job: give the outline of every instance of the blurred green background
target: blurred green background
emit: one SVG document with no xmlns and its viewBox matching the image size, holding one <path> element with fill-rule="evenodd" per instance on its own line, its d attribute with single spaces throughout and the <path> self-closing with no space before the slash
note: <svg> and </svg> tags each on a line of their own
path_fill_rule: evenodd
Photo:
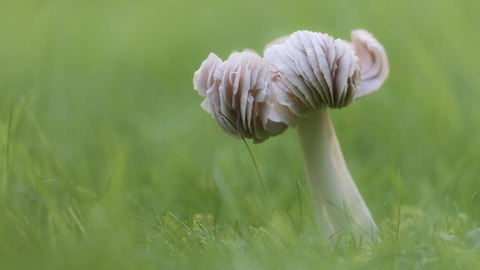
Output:
<svg viewBox="0 0 480 270">
<path fill-rule="evenodd" d="M 185 267 L 223 269 L 228 268 L 311 267 L 323 262 L 338 266 L 337 255 L 324 252 L 314 227 L 307 186 L 295 131 L 291 130 L 260 145 L 250 145 L 272 201 L 266 206 L 252 160 L 244 144 L 223 134 L 200 106 L 202 99 L 192 88 L 193 74 L 211 51 L 225 60 L 232 51 L 248 48 L 261 52 L 264 45 L 276 38 L 302 29 L 328 33 L 336 38 L 349 39 L 351 29 L 363 28 L 373 33 L 386 49 L 390 64 L 390 77 L 380 91 L 331 114 L 349 169 L 380 227 L 386 235 L 394 235 L 399 198 L 404 212 L 400 230 L 403 247 L 384 245 L 384 253 L 347 257 L 353 265 L 365 265 L 365 260 L 397 267 L 403 258 L 412 265 L 425 258 L 449 257 L 453 266 L 462 257 L 450 249 L 425 252 L 430 255 L 407 257 L 425 243 L 436 243 L 440 232 L 462 238 L 468 230 L 477 229 L 480 216 L 480 197 L 475 195 L 480 189 L 480 75 L 479 1 L 345 1 L 211 1 L 153 1 L 37 1 L 0 1 L 0 165 L 0 257 L 5 264 L 17 268 L 79 268 L 93 267 L 131 269 L 135 267 L 177 269 Z M 223 238 L 216 235 L 200 246 L 184 238 L 194 232 L 194 225 L 203 220 L 206 216 L 225 231 Z M 262 227 L 271 235 L 260 242 L 254 231 Z M 296 180 L 301 194 L 302 209 L 299 203 Z"/>
</svg>

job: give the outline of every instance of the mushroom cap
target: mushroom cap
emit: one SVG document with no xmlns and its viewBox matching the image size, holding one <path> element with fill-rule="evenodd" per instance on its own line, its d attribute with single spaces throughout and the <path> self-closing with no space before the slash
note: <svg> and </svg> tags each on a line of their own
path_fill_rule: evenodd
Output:
<svg viewBox="0 0 480 270">
<path fill-rule="evenodd" d="M 274 106 L 271 102 L 270 65 L 258 55 L 250 51 L 246 51 L 238 53 L 232 53 L 224 63 L 216 54 L 211 53 L 194 75 L 194 89 L 205 98 L 201 105 L 204 110 L 211 114 L 220 129 L 229 135 L 236 138 L 251 138 L 254 143 L 260 143 L 272 136 L 280 135 L 287 127 L 276 113 Z"/>
<path fill-rule="evenodd" d="M 358 29 L 351 32 L 352 41 L 354 50 L 359 59 L 361 67 L 360 83 L 360 87 L 355 94 L 354 99 L 370 94 L 375 91 L 378 90 L 387 78 L 389 73 L 389 68 L 388 59 L 384 48 L 372 34 L 367 31 L 362 29 Z"/>
<path fill-rule="evenodd" d="M 339 39 L 334 40 L 330 35 L 306 31 L 296 31 L 284 41 L 276 42 L 265 50 L 264 57 L 269 63 L 271 71 L 272 87 L 275 97 L 274 104 L 277 112 L 287 125 L 295 127 L 298 119 L 306 116 L 309 111 L 316 111 L 323 108 L 342 108 L 350 104 L 356 92 L 360 82 L 360 68 L 357 57 L 349 44 Z"/>
</svg>

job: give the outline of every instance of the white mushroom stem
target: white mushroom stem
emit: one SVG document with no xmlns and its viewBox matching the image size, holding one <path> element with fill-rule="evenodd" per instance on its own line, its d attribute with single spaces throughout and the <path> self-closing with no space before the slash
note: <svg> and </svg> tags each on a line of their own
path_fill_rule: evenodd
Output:
<svg viewBox="0 0 480 270">
<path fill-rule="evenodd" d="M 356 246 L 361 245 L 365 247 L 365 242 L 377 242 L 377 228 L 370 212 L 351 176 L 345 163 L 338 140 L 326 109 L 321 109 L 315 112 L 310 112 L 308 116 L 298 121 L 297 130 L 303 154 L 304 164 L 313 203 L 316 221 L 318 228 L 331 244 L 336 244 L 339 236 L 344 235 L 353 237 Z"/>
</svg>

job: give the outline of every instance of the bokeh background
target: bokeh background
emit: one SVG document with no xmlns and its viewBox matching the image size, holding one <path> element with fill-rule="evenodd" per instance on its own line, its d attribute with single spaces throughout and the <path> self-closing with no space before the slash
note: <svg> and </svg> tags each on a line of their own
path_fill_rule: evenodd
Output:
<svg viewBox="0 0 480 270">
<path fill-rule="evenodd" d="M 416 231 L 409 229 L 408 216 L 417 227 L 436 227 L 449 231 L 448 222 L 466 224 L 472 229 L 478 227 L 480 199 L 475 193 L 480 190 L 480 65 L 479 1 L 392 1 L 318 1 L 219 1 L 153 0 L 131 1 L 38 1 L 0 1 L 0 10 L 0 253 L 5 261 L 19 268 L 41 267 L 54 268 L 95 266 L 130 269 L 134 267 L 171 269 L 197 262 L 198 257 L 177 257 L 187 252 L 164 242 L 148 221 L 173 216 L 190 225 L 196 216 L 213 216 L 216 224 L 236 233 L 263 226 L 273 232 L 271 242 L 293 233 L 279 220 L 266 218 L 276 211 L 280 218 L 298 220 L 305 228 L 304 239 L 316 239 L 307 186 L 295 131 L 291 130 L 262 144 L 250 146 L 272 202 L 266 206 L 254 164 L 244 144 L 223 134 L 200 106 L 202 99 L 192 87 L 193 74 L 211 51 L 225 60 L 233 50 L 252 49 L 261 53 L 264 45 L 278 37 L 299 30 L 320 31 L 348 41 L 351 29 L 364 28 L 373 33 L 386 49 L 390 64 L 390 76 L 380 91 L 354 102 L 347 108 L 330 112 L 350 171 L 378 223 L 387 231 L 394 230 L 399 199 L 405 216 L 400 235 L 414 240 Z M 232 250 L 207 253 L 203 259 L 218 267 L 218 258 L 223 258 L 223 266 L 242 268 L 242 254 Z M 275 265 L 279 258 L 265 256 L 257 266 Z M 299 189 L 304 210 L 299 209 Z M 289 258 L 297 263 L 307 263 L 299 259 Z"/>
</svg>

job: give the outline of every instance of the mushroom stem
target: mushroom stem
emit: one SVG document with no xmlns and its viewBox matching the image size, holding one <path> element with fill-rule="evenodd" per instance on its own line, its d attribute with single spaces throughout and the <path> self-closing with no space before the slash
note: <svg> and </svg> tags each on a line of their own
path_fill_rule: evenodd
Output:
<svg viewBox="0 0 480 270">
<path fill-rule="evenodd" d="M 367 242 L 378 242 L 377 228 L 369 210 L 353 180 L 349 172 L 342 154 L 340 146 L 326 108 L 318 111 L 309 113 L 307 117 L 300 120 L 297 125 L 297 129 L 303 155 L 305 169 L 315 213 L 316 222 L 319 230 L 331 245 L 336 245 L 338 238 L 342 235 L 351 236 L 355 246 L 363 245 Z"/>
</svg>

